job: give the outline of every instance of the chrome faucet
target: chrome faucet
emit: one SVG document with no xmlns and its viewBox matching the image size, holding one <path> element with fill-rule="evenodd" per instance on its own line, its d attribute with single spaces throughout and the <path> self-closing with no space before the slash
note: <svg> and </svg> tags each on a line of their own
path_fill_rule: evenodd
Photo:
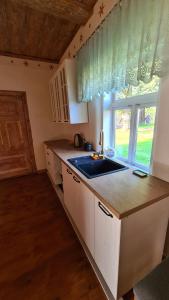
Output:
<svg viewBox="0 0 169 300">
<path fill-rule="evenodd" d="M 102 130 L 101 129 L 100 133 L 99 146 L 100 144 L 101 148 L 100 154 L 103 155 L 104 155 L 104 131 Z"/>
</svg>

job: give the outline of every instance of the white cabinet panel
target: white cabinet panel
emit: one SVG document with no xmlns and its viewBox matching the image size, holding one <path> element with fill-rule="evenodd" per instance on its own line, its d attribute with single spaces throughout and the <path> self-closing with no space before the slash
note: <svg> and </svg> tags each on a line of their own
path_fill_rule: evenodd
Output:
<svg viewBox="0 0 169 300">
<path fill-rule="evenodd" d="M 82 183 L 81 182 L 80 191 L 80 192 L 78 204 L 78 228 L 81 235 L 85 243 L 93 256 L 94 254 L 94 194 Z"/>
<path fill-rule="evenodd" d="M 65 205 L 75 224 L 85 243 L 93 256 L 94 254 L 94 196 L 92 192 L 84 185 L 70 169 L 63 164 L 62 169 L 64 189 L 64 201 Z"/>
<path fill-rule="evenodd" d="M 69 167 L 62 163 L 62 169 L 64 193 L 64 200 L 65 206 L 78 230 L 82 238 L 92 255 L 101 273 L 115 300 L 119 299 L 134 286 L 137 282 L 143 278 L 154 268 L 160 263 L 162 256 L 166 232 L 168 223 L 169 207 L 169 198 L 164 199 L 156 203 L 138 211 L 120 220 L 113 215 L 108 209 L 88 188 L 75 174 Z M 55 168 L 52 168 L 53 160 L 53 152 L 46 148 L 46 158 L 48 171 L 51 178 Z"/>
<path fill-rule="evenodd" d="M 119 264 L 119 258 L 120 238 L 120 234 L 121 222 L 115 217 L 112 214 L 96 197 L 95 199 L 95 259 L 96 263 L 102 274 L 115 299 L 116 299 L 117 295 L 118 272 Z"/>
<path fill-rule="evenodd" d="M 62 168 L 60 166 L 61 164 L 59 158 L 57 158 L 54 154 L 49 148 L 45 146 L 46 165 L 47 170 L 50 177 L 51 177 L 52 181 L 55 185 L 62 183 L 62 179 L 60 174 L 60 170 L 58 169 Z"/>
<path fill-rule="evenodd" d="M 75 223 L 76 215 L 76 206 L 78 194 L 78 185 L 76 189 L 75 181 L 73 179 L 73 174 L 71 170 L 67 167 L 65 165 L 62 169 L 63 180 L 64 196 L 64 202 L 67 209 L 69 213 L 74 221 Z"/>
<path fill-rule="evenodd" d="M 79 103 L 77 100 L 77 87 L 76 80 L 77 82 L 76 73 L 76 59 L 65 59 L 51 79 L 49 85 L 51 101 L 52 116 L 52 120 L 58 123 L 67 123 L 71 124 L 84 123 L 88 123 L 88 112 L 87 103 Z"/>
</svg>

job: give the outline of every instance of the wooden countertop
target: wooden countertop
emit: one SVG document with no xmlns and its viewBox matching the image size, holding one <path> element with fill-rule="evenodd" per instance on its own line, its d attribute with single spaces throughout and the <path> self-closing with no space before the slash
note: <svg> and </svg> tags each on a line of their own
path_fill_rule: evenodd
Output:
<svg viewBox="0 0 169 300">
<path fill-rule="evenodd" d="M 80 156 L 87 156 L 91 153 L 75 149 L 71 143 L 67 140 L 58 140 L 56 141 L 46 141 L 45 144 L 69 167 L 94 194 L 107 206 L 110 211 L 120 219 L 125 217 L 141 209 L 169 196 L 169 183 L 166 182 L 153 176 L 149 176 L 145 178 L 140 178 L 132 174 L 132 169 L 129 169 L 91 179 L 86 178 L 83 174 L 67 161 L 67 159 Z"/>
</svg>

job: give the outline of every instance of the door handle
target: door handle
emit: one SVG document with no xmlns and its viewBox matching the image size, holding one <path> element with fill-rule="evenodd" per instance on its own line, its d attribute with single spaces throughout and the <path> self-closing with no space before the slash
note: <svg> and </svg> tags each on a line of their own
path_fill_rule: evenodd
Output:
<svg viewBox="0 0 169 300">
<path fill-rule="evenodd" d="M 109 212 L 101 203 L 99 200 L 98 205 L 99 207 L 104 213 L 105 214 L 110 217 L 113 218 L 113 215 L 110 213 Z"/>
<path fill-rule="evenodd" d="M 77 181 L 75 182 L 80 183 L 80 179 L 79 181 L 74 175 L 73 177 L 74 181 Z"/>
<path fill-rule="evenodd" d="M 67 168 L 67 173 L 71 175 L 72 175 L 72 172 L 68 169 Z"/>
</svg>

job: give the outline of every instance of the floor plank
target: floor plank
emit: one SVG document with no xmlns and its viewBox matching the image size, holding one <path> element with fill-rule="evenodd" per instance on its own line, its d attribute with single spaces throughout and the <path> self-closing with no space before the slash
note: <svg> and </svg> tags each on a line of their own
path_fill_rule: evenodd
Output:
<svg viewBox="0 0 169 300">
<path fill-rule="evenodd" d="M 46 174 L 31 175 L 18 178 L 5 180 L 0 182 L 0 299 L 11 300 L 104 300 L 106 299 L 98 281 L 69 222 L 61 205 L 58 200 L 54 191 Z"/>
</svg>

